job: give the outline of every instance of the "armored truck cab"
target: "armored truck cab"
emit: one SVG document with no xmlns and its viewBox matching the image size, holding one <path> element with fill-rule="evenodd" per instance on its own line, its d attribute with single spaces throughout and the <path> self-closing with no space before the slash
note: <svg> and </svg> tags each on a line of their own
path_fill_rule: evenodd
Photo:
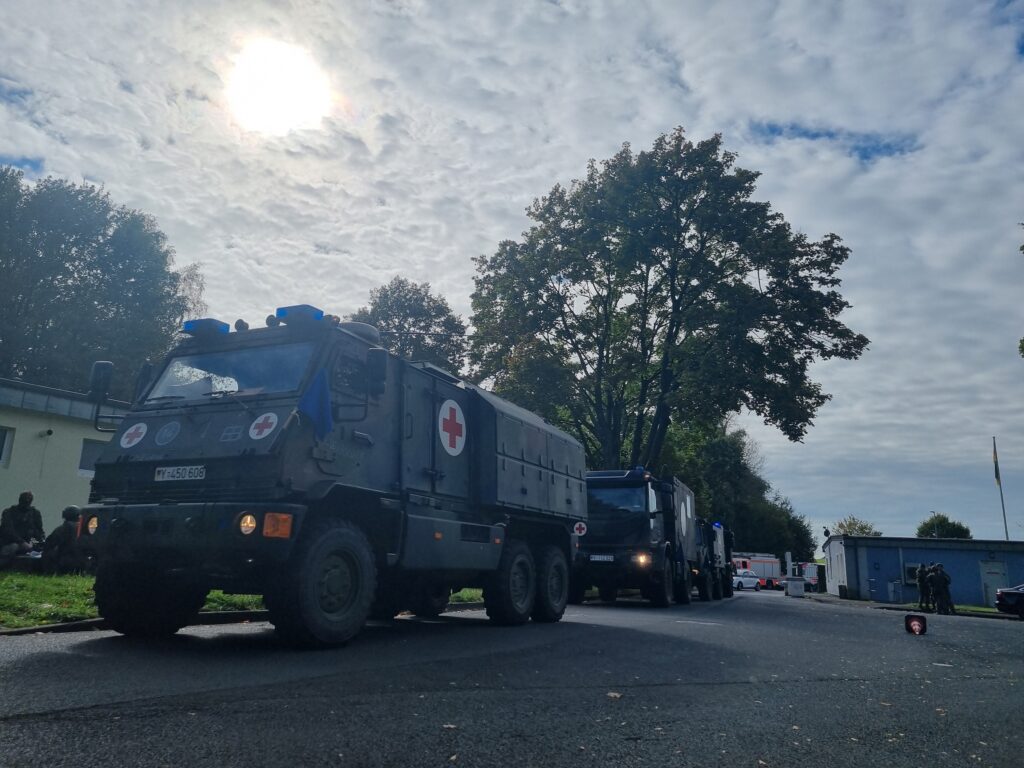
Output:
<svg viewBox="0 0 1024 768">
<path fill-rule="evenodd" d="M 82 513 L 81 535 L 98 555 L 96 598 L 100 613 L 119 632 L 140 635 L 171 634 L 193 618 L 210 589 L 261 595 L 279 632 L 307 645 L 342 643 L 357 633 L 369 615 L 390 617 L 405 607 L 429 616 L 443 611 L 453 586 L 482 586 L 489 618 L 504 624 L 559 620 L 566 604 L 570 566 L 578 545 L 574 527 L 586 520 L 584 460 L 581 444 L 538 417 L 433 366 L 404 361 L 379 348 L 376 329 L 356 323 L 344 323 L 306 305 L 278 309 L 266 328 L 232 331 L 214 319 L 185 323 L 186 338 L 171 352 L 151 381 L 141 384 L 136 402 L 97 462 L 89 505 Z M 94 365 L 94 400 L 102 401 L 110 371 Z"/>
<path fill-rule="evenodd" d="M 715 597 L 715 530 L 725 532 L 723 528 L 709 525 L 695 515 L 694 494 L 676 477 L 662 482 L 641 467 L 631 470 L 606 470 L 587 473 L 588 511 L 587 533 L 581 540 L 581 566 L 573 579 L 570 602 L 581 602 L 586 590 L 596 584 L 602 600 L 613 603 L 620 589 L 640 589 L 643 596 L 657 606 L 666 607 L 672 602 L 689 603 L 694 585 L 703 601 Z"/>
</svg>

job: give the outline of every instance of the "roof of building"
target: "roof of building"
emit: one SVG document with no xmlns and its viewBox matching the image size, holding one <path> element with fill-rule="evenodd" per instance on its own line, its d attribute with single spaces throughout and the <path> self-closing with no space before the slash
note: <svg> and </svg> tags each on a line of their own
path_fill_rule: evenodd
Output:
<svg viewBox="0 0 1024 768">
<path fill-rule="evenodd" d="M 870 546 L 882 548 L 896 548 L 894 547 L 929 549 L 944 549 L 951 550 L 958 549 L 981 550 L 1007 550 L 1024 552 L 1024 541 L 1017 541 L 974 539 L 901 537 L 879 536 L 852 536 L 833 533 L 824 543 L 823 548 L 835 541 L 854 546 Z"/>
<path fill-rule="evenodd" d="M 86 394 L 53 388 L 16 380 L 0 378 L 0 407 L 5 407 L 57 415 L 72 418 L 93 421 L 94 405 Z M 130 405 L 121 401 L 108 400 L 104 404 L 104 413 L 124 414 Z"/>
</svg>

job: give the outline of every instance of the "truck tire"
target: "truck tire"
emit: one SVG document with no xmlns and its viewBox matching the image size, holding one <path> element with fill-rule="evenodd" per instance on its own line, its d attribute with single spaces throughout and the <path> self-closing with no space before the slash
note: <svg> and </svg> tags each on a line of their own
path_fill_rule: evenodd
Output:
<svg viewBox="0 0 1024 768">
<path fill-rule="evenodd" d="M 704 602 L 710 601 L 712 592 L 712 579 L 709 569 L 704 568 L 697 580 L 697 586 L 699 599 Z"/>
<path fill-rule="evenodd" d="M 598 588 L 600 600 L 605 603 L 612 604 L 616 602 L 618 589 L 614 587 L 602 586 Z"/>
<path fill-rule="evenodd" d="M 531 616 L 534 621 L 543 622 L 556 622 L 560 620 L 568 603 L 570 579 L 567 561 L 563 552 L 558 546 L 544 546 L 540 551 L 535 601 Z"/>
<path fill-rule="evenodd" d="M 682 568 L 682 572 L 674 584 L 674 598 L 676 603 L 681 604 L 689 604 L 691 601 L 691 593 L 692 585 L 690 579 L 690 572 L 688 564 L 683 563 Z"/>
<path fill-rule="evenodd" d="M 723 597 L 730 598 L 734 596 L 733 583 L 731 576 L 726 571 L 722 571 L 721 580 Z"/>
<path fill-rule="evenodd" d="M 671 557 L 666 554 L 661 575 L 657 583 L 651 586 L 650 591 L 650 601 L 655 607 L 666 608 L 671 605 L 674 590 L 673 581 L 673 569 Z"/>
<path fill-rule="evenodd" d="M 492 575 L 489 585 L 484 591 L 484 598 L 486 613 L 490 620 L 502 625 L 520 625 L 527 622 L 533 609 L 536 593 L 536 571 L 533 556 L 524 542 L 508 539 L 496 572 Z"/>
<path fill-rule="evenodd" d="M 145 568 L 108 564 L 104 564 L 98 570 L 94 588 L 96 604 L 100 615 L 113 630 L 130 637 L 154 638 L 172 635 L 191 621 L 198 613 L 205 602 L 207 591 L 197 587 L 170 585 Z"/>
<path fill-rule="evenodd" d="M 588 586 L 576 579 L 570 579 L 570 583 L 568 601 L 569 605 L 579 605 L 583 604 Z"/>
<path fill-rule="evenodd" d="M 417 616 L 423 618 L 435 618 L 445 611 L 448 607 L 451 590 L 447 584 L 440 584 L 426 580 L 414 590 L 410 610 Z"/>
<path fill-rule="evenodd" d="M 712 576 L 712 590 L 711 595 L 713 600 L 719 600 L 723 599 L 723 588 L 719 572 L 716 570 Z"/>
<path fill-rule="evenodd" d="M 325 521 L 307 528 L 293 555 L 281 581 L 265 600 L 270 613 L 270 621 L 285 639 L 297 645 L 309 647 L 323 647 L 345 643 L 361 630 L 367 619 L 376 594 L 377 570 L 371 546 L 362 530 L 349 521 Z"/>
</svg>

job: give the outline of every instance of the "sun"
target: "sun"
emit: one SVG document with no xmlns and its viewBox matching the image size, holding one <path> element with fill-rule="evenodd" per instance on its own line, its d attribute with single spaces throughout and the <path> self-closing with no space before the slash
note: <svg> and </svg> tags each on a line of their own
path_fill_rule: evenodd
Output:
<svg viewBox="0 0 1024 768">
<path fill-rule="evenodd" d="M 270 39 L 256 39 L 247 43 L 237 57 L 226 85 L 226 96 L 235 120 L 245 130 L 276 136 L 284 135 L 294 130 L 318 128 L 332 107 L 332 94 L 328 77 L 305 48 Z"/>
</svg>

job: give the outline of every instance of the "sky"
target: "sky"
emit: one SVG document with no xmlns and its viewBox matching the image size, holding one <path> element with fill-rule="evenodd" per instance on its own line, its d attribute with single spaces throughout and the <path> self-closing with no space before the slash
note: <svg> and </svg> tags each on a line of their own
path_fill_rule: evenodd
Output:
<svg viewBox="0 0 1024 768">
<path fill-rule="evenodd" d="M 0 4 L 0 163 L 19 166 L 31 181 L 49 175 L 102 185 L 115 201 L 152 214 L 176 251 L 178 266 L 200 262 L 211 316 L 257 322 L 277 306 L 306 302 L 343 316 L 366 304 L 370 290 L 397 275 L 429 284 L 468 319 L 475 258 L 527 229 L 526 206 L 556 185 L 584 176 L 587 160 L 608 158 L 627 141 L 638 151 L 678 125 L 695 141 L 719 133 L 742 167 L 761 172 L 756 193 L 813 240 L 835 231 L 853 251 L 841 273 L 847 325 L 872 339 L 861 360 L 819 363 L 812 374 L 832 396 L 800 444 L 746 414 L 734 420 L 759 443 L 764 476 L 811 521 L 815 533 L 849 513 L 868 520 L 888 535 L 910 535 L 932 509 L 969 524 L 976 538 L 1005 537 L 992 460 L 992 437 L 997 435 L 1010 538 L 1024 541 L 1024 420 L 1018 340 L 1024 333 L 1020 296 L 1024 254 L 1024 2 L 661 2 L 576 0 L 447 2 L 95 2 L 6 0 Z"/>
</svg>

